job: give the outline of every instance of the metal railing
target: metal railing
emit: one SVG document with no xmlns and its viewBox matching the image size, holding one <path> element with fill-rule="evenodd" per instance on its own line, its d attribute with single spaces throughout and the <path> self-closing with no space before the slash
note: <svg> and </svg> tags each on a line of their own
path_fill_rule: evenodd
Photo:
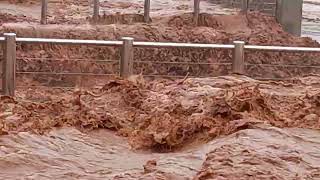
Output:
<svg viewBox="0 0 320 180">
<path fill-rule="evenodd" d="M 150 0 L 144 0 L 144 18 L 143 18 L 145 23 L 149 23 L 151 18 L 150 17 L 150 9 L 151 5 Z M 195 24 L 198 24 L 198 22 L 200 11 L 200 0 L 192 0 L 194 1 L 194 5 L 193 18 Z M 94 3 L 93 8 L 93 17 L 94 21 L 98 21 L 99 17 L 100 7 L 100 1 L 98 0 L 94 0 L 93 3 Z"/>
<path fill-rule="evenodd" d="M 288 3 L 294 3 L 288 0 L 271 0 L 274 2 L 266 2 L 262 1 L 255 3 L 263 5 L 273 6 L 275 10 L 271 13 L 276 17 L 276 19 L 283 27 L 286 31 L 296 35 L 301 35 L 301 26 L 302 16 L 300 11 L 302 10 L 302 0 L 299 2 L 295 2 L 291 8 L 287 8 Z M 251 6 L 255 6 L 254 1 L 250 0 L 237 0 L 239 5 L 242 12 L 247 12 L 253 9 L 258 9 Z M 98 23 L 100 18 L 100 0 L 93 0 L 93 5 L 92 18 L 94 23 Z M 198 23 L 200 14 L 200 0 L 193 0 L 194 3 L 193 8 L 193 22 L 197 27 Z M 40 24 L 47 24 L 48 0 L 42 0 L 41 9 L 41 17 Z M 143 22 L 147 23 L 151 22 L 150 13 L 151 0 L 144 0 L 144 7 Z M 227 0 L 221 0 L 224 1 L 229 1 Z M 230 0 L 231 2 L 235 0 Z M 296 18 L 291 18 L 293 16 Z"/>
<path fill-rule="evenodd" d="M 48 0 L 42 0 L 41 3 L 41 18 L 40 23 L 43 24 L 47 24 L 48 4 Z M 100 10 L 100 0 L 93 0 L 93 17 L 94 22 L 97 22 L 99 18 Z M 144 22 L 149 23 L 151 18 L 150 17 L 150 7 L 151 5 L 150 0 L 144 0 Z M 200 0 L 194 0 L 194 19 L 195 23 L 197 23 L 200 11 Z"/>
<path fill-rule="evenodd" d="M 72 45 L 95 45 L 106 47 L 116 47 L 121 48 L 121 57 L 119 61 L 120 71 L 119 73 L 120 77 L 127 78 L 133 74 L 133 64 L 140 61 L 134 61 L 134 47 L 147 48 L 187 48 L 210 49 L 225 49 L 233 50 L 232 61 L 232 72 L 235 74 L 245 74 L 245 66 L 247 65 L 245 62 L 245 50 L 252 51 L 270 51 L 293 52 L 320 52 L 320 48 L 304 47 L 294 47 L 272 46 L 267 46 L 245 45 L 245 42 L 241 41 L 234 41 L 233 44 L 226 45 L 218 44 L 206 44 L 184 43 L 156 42 L 137 42 L 132 38 L 128 37 L 124 37 L 119 41 L 88 40 L 66 39 L 57 39 L 35 38 L 16 38 L 16 34 L 12 33 L 5 33 L 4 37 L 0 37 L 0 43 L 3 44 L 3 60 L 2 93 L 10 96 L 14 96 L 16 83 L 16 59 L 17 61 L 16 52 L 16 43 L 29 44 L 34 43 L 41 44 Z M 17 72 L 20 73 L 31 73 L 48 74 L 45 72 Z M 102 74 L 86 73 L 92 75 L 100 76 L 108 74 Z M 83 75 L 83 73 L 68 73 L 75 75 Z M 184 63 L 173 62 L 169 63 L 182 64 Z M 60 74 L 58 73 L 48 72 L 52 74 Z"/>
<path fill-rule="evenodd" d="M 47 24 L 48 4 L 48 0 L 42 0 L 41 7 L 41 18 L 40 23 L 43 24 Z M 150 9 L 151 5 L 150 0 L 144 0 L 144 18 L 143 18 L 145 23 L 149 23 L 151 21 L 150 14 Z M 198 22 L 200 11 L 200 0 L 192 0 L 194 1 L 193 12 L 193 19 L 195 24 L 198 24 Z M 94 22 L 96 22 L 99 20 L 100 8 L 100 0 L 93 0 L 93 14 L 92 19 L 93 17 Z M 241 0 L 241 10 L 243 11 L 247 11 L 248 9 L 248 4 L 249 0 Z"/>
</svg>

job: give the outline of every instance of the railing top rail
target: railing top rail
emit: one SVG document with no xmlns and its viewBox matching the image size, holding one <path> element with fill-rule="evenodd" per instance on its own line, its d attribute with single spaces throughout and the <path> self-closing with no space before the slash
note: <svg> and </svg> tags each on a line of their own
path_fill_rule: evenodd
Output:
<svg viewBox="0 0 320 180">
<path fill-rule="evenodd" d="M 277 46 L 265 46 L 249 45 L 245 45 L 245 49 L 252 50 L 269 51 L 281 51 L 298 52 L 320 52 L 320 48 L 308 47 L 293 47 Z"/>
<path fill-rule="evenodd" d="M 122 41 L 113 41 L 95 40 L 87 40 L 69 39 L 55 39 L 37 38 L 17 38 L 16 41 L 20 43 L 41 43 L 58 44 L 77 45 L 92 45 L 111 46 L 120 46 L 122 45 Z"/>
<path fill-rule="evenodd" d="M 116 41 L 94 40 L 90 40 L 68 39 L 58 39 L 36 38 L 16 38 L 16 41 L 20 43 L 47 43 L 51 44 L 80 45 L 86 45 L 109 46 L 119 46 L 123 45 L 123 41 Z M 157 48 L 197 48 L 220 49 L 232 49 L 236 47 L 232 44 L 212 44 L 182 43 L 160 42 L 146 42 L 134 41 L 133 44 L 134 47 Z M 248 50 L 271 51 L 275 51 L 298 52 L 320 52 L 320 48 L 310 47 L 296 47 L 274 46 L 269 46 L 249 45 L 245 45 L 244 48 Z M 0 36 L 0 42 L 4 42 L 5 38 Z"/>
<path fill-rule="evenodd" d="M 234 45 L 215 44 L 206 44 L 188 43 L 179 43 L 161 42 L 133 42 L 133 46 L 138 47 L 155 48 L 208 48 L 225 49 L 233 49 L 234 47 Z"/>
</svg>

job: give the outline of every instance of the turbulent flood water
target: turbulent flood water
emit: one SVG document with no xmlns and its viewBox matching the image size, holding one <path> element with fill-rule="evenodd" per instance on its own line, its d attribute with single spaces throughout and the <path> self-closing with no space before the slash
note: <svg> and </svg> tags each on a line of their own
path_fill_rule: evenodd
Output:
<svg viewBox="0 0 320 180">
<path fill-rule="evenodd" d="M 193 179 L 197 180 L 212 179 L 313 179 L 320 179 L 320 135 L 319 131 L 306 129 L 290 128 L 281 129 L 262 125 L 256 125 L 227 136 L 217 138 L 205 144 L 196 143 L 189 145 L 178 151 L 170 153 L 157 153 L 149 151 L 133 151 L 128 144 L 128 139 L 119 136 L 114 132 L 107 130 L 98 130 L 87 133 L 81 132 L 74 128 L 65 128 L 55 129 L 41 136 L 28 132 L 24 132 L 0 136 L 0 179 L 46 179 L 59 179 L 63 180 L 76 179 L 121 179 L 125 180 L 136 179 L 146 179 L 151 180 L 156 179 L 167 180 Z M 320 42 L 320 0 L 305 1 L 303 12 L 304 17 L 303 24 L 303 36 L 310 36 Z M 273 90 L 268 89 L 273 97 L 276 93 L 285 94 L 281 98 L 286 99 L 290 94 L 283 89 Z M 319 117 L 313 114 L 309 120 L 311 124 L 314 118 L 320 123 Z M 218 89 L 210 87 L 208 91 L 201 91 L 204 95 Z M 191 95 L 197 94 L 193 86 L 190 91 Z M 312 94 L 313 90 L 308 87 L 306 91 Z M 291 93 L 297 93 L 298 89 L 293 89 Z M 151 167 L 147 167 L 150 161 Z M 0 118 L 5 115 L 1 113 Z M 14 116 L 11 121 L 15 121 Z"/>
<path fill-rule="evenodd" d="M 167 180 L 197 179 L 197 174 L 201 169 L 203 165 L 210 165 L 210 169 L 203 169 L 212 171 L 212 177 L 224 177 L 228 179 L 244 179 L 252 174 L 261 174 L 259 179 L 312 179 L 320 176 L 319 152 L 320 144 L 320 134 L 312 130 L 294 129 L 281 129 L 269 127 L 244 130 L 229 136 L 212 141 L 205 145 L 192 146 L 176 153 L 165 153 L 135 152 L 130 149 L 125 140 L 106 130 L 102 130 L 84 134 L 72 128 L 66 128 L 52 131 L 47 135 L 39 136 L 28 133 L 20 133 L 16 135 L 4 136 L 0 138 L 0 179 L 89 179 L 93 180 L 97 179 L 144 179 L 151 180 L 156 179 Z M 154 160 L 157 164 L 154 171 L 150 170 L 146 171 L 143 167 L 149 160 Z M 212 179 L 205 176 L 198 179 Z"/>
<path fill-rule="evenodd" d="M 82 132 L 73 127 L 67 127 L 73 122 L 71 117 L 83 127 L 99 127 L 91 122 L 100 123 L 100 127 L 113 127 L 111 121 L 122 124 L 126 123 L 138 131 L 138 127 L 148 125 L 144 123 L 140 124 L 147 115 L 139 114 L 140 120 L 133 115 L 149 110 L 128 109 L 123 103 L 123 97 L 116 93 L 94 98 L 90 96 L 79 98 L 81 109 L 93 107 L 96 115 L 109 109 L 114 109 L 99 119 L 87 119 L 85 115 L 81 121 L 76 121 L 77 113 L 84 115 L 92 111 L 77 111 L 78 103 L 72 104 L 58 99 L 30 105 L 22 109 L 22 105 L 28 104 L 31 99 L 35 100 L 35 96 L 27 97 L 25 90 L 17 91 L 17 97 L 26 99 L 20 102 L 7 101 L 7 111 L 0 114 L 0 118 L 4 117 L 8 124 L 2 127 L 4 133 L 8 125 L 13 125 L 19 121 L 19 117 L 30 117 L 29 111 L 35 110 L 33 116 L 38 117 L 44 116 L 41 121 L 26 121 L 20 126 L 28 126 L 36 130 L 31 132 L 15 132 L 5 133 L 0 136 L 0 179 L 59 180 L 79 179 L 90 180 L 110 179 L 123 180 L 189 180 L 229 179 L 233 180 L 262 179 L 320 179 L 320 131 L 315 129 L 320 129 L 319 106 L 320 89 L 319 78 L 305 78 L 300 80 L 305 84 L 281 84 L 261 82 L 245 77 L 229 77 L 188 79 L 184 84 L 178 87 L 175 83 L 167 89 L 162 89 L 163 94 L 154 90 L 145 96 L 135 95 L 146 100 L 140 103 L 142 107 L 152 107 L 149 109 L 159 109 L 178 101 L 180 107 L 189 109 L 184 111 L 178 110 L 173 111 L 181 120 L 173 120 L 169 114 L 162 119 L 154 119 L 148 122 L 156 124 L 143 132 L 159 143 L 163 142 L 163 137 L 168 136 L 170 142 L 176 143 L 175 137 L 183 136 L 192 131 L 199 132 L 197 125 L 202 124 L 199 128 L 214 127 L 208 132 L 212 137 L 203 139 L 205 134 L 192 134 L 195 139 L 170 153 L 160 153 L 152 148 L 143 151 L 132 149 L 128 142 L 130 138 L 119 136 L 121 132 L 117 132 L 104 129 L 89 130 L 84 128 Z M 66 121 L 64 127 L 56 128 L 54 123 L 50 132 L 39 135 L 34 133 L 39 128 L 53 121 L 48 121 L 47 114 Z M 54 92 L 55 96 L 49 96 L 54 99 L 60 97 L 73 103 L 78 99 L 72 95 Z M 224 118 L 206 120 L 206 116 L 227 116 Z M 137 139 L 136 143 L 147 142 L 151 140 L 147 135 L 145 139 Z M 119 114 L 127 114 L 134 117 L 125 120 Z M 138 102 L 131 97 L 125 96 L 132 102 Z M 163 88 L 159 82 L 155 88 Z M 254 92 L 248 90 L 253 84 Z M 223 103 L 222 98 L 227 98 L 228 102 Z M 282 128 L 273 127 L 271 123 L 277 125 Z M 139 90 L 143 93 L 150 90 Z M 233 117 L 229 121 L 228 114 Z M 225 88 L 231 88 L 226 93 Z M 174 93 L 173 97 L 166 95 Z M 66 103 L 63 109 L 61 103 Z M 306 128 L 313 126 L 314 130 Z M 231 112 L 228 107 L 235 109 Z M 245 96 L 238 96 L 240 92 Z M 168 133 L 162 129 L 169 129 Z M 180 133 L 175 136 L 169 134 Z M 258 97 L 252 99 L 246 97 Z M 184 116 L 188 112 L 190 116 Z M 115 120 L 115 116 L 120 119 Z"/>
</svg>

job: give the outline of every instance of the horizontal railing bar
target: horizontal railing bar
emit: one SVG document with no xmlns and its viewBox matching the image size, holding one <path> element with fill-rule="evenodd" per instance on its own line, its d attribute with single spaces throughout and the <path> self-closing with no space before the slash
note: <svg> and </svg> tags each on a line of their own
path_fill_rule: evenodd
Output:
<svg viewBox="0 0 320 180">
<path fill-rule="evenodd" d="M 186 65 L 222 65 L 220 66 L 232 65 L 232 63 L 221 63 L 223 62 L 219 63 L 212 63 L 198 62 L 200 63 L 194 62 L 172 62 L 162 61 L 164 62 L 158 61 L 134 61 L 134 63 L 145 64 L 149 63 L 154 64 L 171 64 Z"/>
<path fill-rule="evenodd" d="M 39 87 L 43 88 L 56 89 L 73 89 L 76 87 L 74 86 L 45 86 L 33 85 L 35 86 L 31 85 L 29 86 L 15 86 L 18 88 L 31 88 L 29 89 L 34 88 L 41 88 Z"/>
<path fill-rule="evenodd" d="M 260 81 L 294 81 L 295 79 L 295 77 L 290 77 L 292 78 L 253 78 Z"/>
<path fill-rule="evenodd" d="M 110 62 L 119 63 L 119 60 L 103 60 L 87 59 L 68 59 L 56 58 L 58 59 L 52 58 L 37 58 L 21 57 L 17 57 L 17 60 L 36 60 L 51 61 L 66 61 L 71 62 L 69 61 L 74 62 L 72 61 L 76 62 L 80 61 L 89 62 Z"/>
<path fill-rule="evenodd" d="M 249 66 L 257 66 L 272 67 L 283 67 L 298 68 L 320 68 L 320 66 L 312 65 L 301 65 L 285 64 L 251 64 L 247 63 L 244 65 Z"/>
<path fill-rule="evenodd" d="M 186 43 L 175 43 L 157 42 L 133 42 L 133 46 L 136 47 L 156 48 L 204 48 L 227 49 L 233 49 L 234 47 L 234 45 L 230 45 L 212 44 L 204 44 Z"/>
<path fill-rule="evenodd" d="M 78 45 L 86 45 L 109 46 L 120 46 L 124 43 L 121 41 L 115 41 L 93 40 L 89 40 L 67 39 L 56 39 L 36 38 L 17 38 L 16 41 L 22 43 L 44 43 L 55 44 Z M 179 43 L 159 42 L 133 42 L 133 47 L 160 48 L 197 48 L 220 49 L 233 49 L 235 45 L 213 44 L 207 44 L 185 43 Z M 245 45 L 245 49 L 250 50 L 273 51 L 280 51 L 303 52 L 320 52 L 320 48 L 308 47 L 296 47 L 274 46 L 267 46 L 249 45 Z M 4 37 L 0 37 L 0 42 L 2 42 L 6 39 Z"/>
<path fill-rule="evenodd" d="M 42 75 L 65 75 L 80 76 L 114 76 L 118 74 L 105 74 L 89 73 L 69 73 L 65 72 L 67 73 L 60 72 L 62 73 L 48 72 L 15 72 L 18 74 L 27 74 Z"/>
<path fill-rule="evenodd" d="M 16 41 L 20 43 L 42 43 L 57 44 L 76 45 L 88 45 L 113 46 L 120 46 L 124 43 L 121 41 L 113 41 L 95 40 L 87 40 L 69 39 L 54 39 L 36 38 L 17 38 Z"/>
<path fill-rule="evenodd" d="M 155 75 L 143 75 L 143 77 L 155 77 L 170 78 L 176 78 L 181 79 L 186 77 L 191 78 L 200 78 L 211 77 L 209 76 L 188 76 L 174 75 L 161 75 L 157 74 Z"/>
<path fill-rule="evenodd" d="M 304 47 L 292 47 L 276 46 L 265 46 L 249 45 L 245 45 L 245 49 L 252 50 L 270 51 L 283 51 L 300 52 L 320 52 L 320 48 Z"/>
</svg>

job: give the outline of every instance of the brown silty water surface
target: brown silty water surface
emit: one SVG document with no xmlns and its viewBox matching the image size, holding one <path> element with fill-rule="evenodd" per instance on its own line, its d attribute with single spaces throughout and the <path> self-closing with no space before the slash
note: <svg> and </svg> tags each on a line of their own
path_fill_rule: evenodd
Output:
<svg viewBox="0 0 320 180">
<path fill-rule="evenodd" d="M 247 69 L 248 75 L 254 77 L 287 77 L 309 75 L 284 82 L 259 81 L 243 76 L 221 76 L 214 78 L 189 78 L 174 80 L 148 80 L 138 76 L 129 77 L 129 81 L 112 77 L 95 79 L 91 77 L 81 78 L 79 82 L 75 77 L 53 76 L 18 76 L 18 86 L 39 85 L 64 86 L 76 85 L 80 87 L 72 90 L 37 87 L 32 88 L 18 87 L 15 99 L 0 95 L 0 179 L 194 179 L 320 179 L 319 129 L 320 125 L 319 112 L 320 90 L 319 77 L 311 74 L 317 73 L 317 69 L 291 69 L 287 67 L 270 67 L 256 66 Z M 318 43 L 308 38 L 295 37 L 285 33 L 273 18 L 255 12 L 245 15 L 229 9 L 224 9 L 205 1 L 201 2 L 203 13 L 200 17 L 200 26 L 196 28 L 192 22 L 192 1 L 152 1 L 152 24 L 141 23 L 143 1 L 102 1 L 101 17 L 98 25 L 90 24 L 91 7 L 89 1 L 49 1 L 49 25 L 43 26 L 38 25 L 40 5 L 38 1 L 9 2 L 0 0 L 0 32 L 15 32 L 21 37 L 69 38 L 114 40 L 124 36 L 131 36 L 140 41 L 149 41 L 211 43 L 229 44 L 234 40 L 244 40 L 249 44 L 320 47 Z M 71 72 L 77 71 L 81 72 L 110 73 L 116 72 L 117 63 L 109 65 L 86 62 L 69 62 L 70 59 L 119 59 L 118 51 L 113 48 L 57 46 L 47 45 L 18 45 L 18 71 Z M 140 61 L 201 62 L 230 62 L 231 52 L 199 50 L 148 50 L 136 49 L 135 59 Z M 201 67 L 153 65 L 149 62 L 148 66 L 135 66 L 136 73 L 181 75 L 214 76 L 229 73 L 228 68 L 213 65 Z M 258 52 L 248 52 L 246 57 L 249 63 L 317 65 L 318 53 L 300 54 Z M 48 58 L 59 59 L 56 63 Z M 80 88 L 81 84 L 91 88 Z"/>
<path fill-rule="evenodd" d="M 12 179 L 22 177 L 33 179 L 104 179 L 208 179 L 217 178 L 238 179 L 241 175 L 242 179 L 254 178 L 261 179 L 290 179 L 294 178 L 311 179 L 320 178 L 319 147 L 319 91 L 318 77 L 301 78 L 294 83 L 261 82 L 245 77 L 235 77 L 227 76 L 215 78 L 202 78 L 171 81 L 158 81 L 148 82 L 140 81 L 112 80 L 103 87 L 96 88 L 91 91 L 79 90 L 63 92 L 59 90 L 42 90 L 26 89 L 18 92 L 16 100 L 1 96 L 1 156 L 0 165 L 2 169 L 1 177 Z"/>
</svg>

